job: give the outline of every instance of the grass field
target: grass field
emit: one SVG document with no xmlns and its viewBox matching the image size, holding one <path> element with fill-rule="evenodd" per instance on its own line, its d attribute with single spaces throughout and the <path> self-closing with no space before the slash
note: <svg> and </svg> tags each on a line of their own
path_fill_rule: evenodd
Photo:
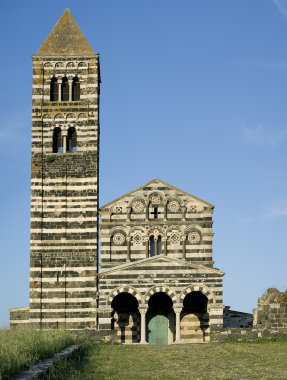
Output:
<svg viewBox="0 0 287 380">
<path fill-rule="evenodd" d="M 59 364 L 49 379 L 90 380 L 115 380 L 119 379 L 130 380 L 169 380 L 178 379 L 182 380 L 199 379 L 268 379 L 272 380 L 287 379 L 287 342 L 268 342 L 263 343 L 231 343 L 190 345 L 152 346 L 105 344 L 88 345 L 81 355 L 70 360 Z"/>
<path fill-rule="evenodd" d="M 0 330 L 0 379 L 9 379 L 14 374 L 23 369 L 29 368 L 30 365 L 35 363 L 44 358 L 50 357 L 50 356 L 75 342 L 75 337 L 69 333 L 61 330 L 51 331 L 19 330 Z"/>
</svg>

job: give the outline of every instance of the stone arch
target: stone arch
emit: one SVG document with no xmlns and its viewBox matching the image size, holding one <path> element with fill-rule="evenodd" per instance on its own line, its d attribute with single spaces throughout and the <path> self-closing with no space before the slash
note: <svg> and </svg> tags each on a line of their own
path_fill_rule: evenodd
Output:
<svg viewBox="0 0 287 380">
<path fill-rule="evenodd" d="M 128 206 L 131 207 L 132 207 L 132 204 L 137 201 L 142 201 L 145 206 L 147 203 L 147 201 L 145 197 L 143 196 L 136 196 L 132 198 L 129 202 Z"/>
<path fill-rule="evenodd" d="M 50 115 L 48 114 L 44 114 L 42 118 L 43 123 L 48 123 L 52 121 L 52 119 Z"/>
<path fill-rule="evenodd" d="M 85 121 L 86 119 L 85 114 L 84 113 L 80 113 L 78 116 L 78 120 L 81 121 Z"/>
<path fill-rule="evenodd" d="M 165 198 L 165 202 L 167 206 L 167 212 L 170 213 L 180 213 L 181 211 L 181 207 L 184 206 L 184 202 L 181 200 L 175 195 L 171 195 Z M 177 202 L 178 204 L 178 209 L 176 210 L 171 210 L 170 207 L 172 204 L 173 206 L 172 202 L 176 205 Z"/>
<path fill-rule="evenodd" d="M 180 294 L 179 300 L 183 302 L 184 299 L 186 295 L 192 292 L 200 292 L 207 297 L 208 301 L 212 301 L 214 300 L 214 296 L 212 291 L 205 285 L 190 285 L 184 289 Z"/>
<path fill-rule="evenodd" d="M 55 65 L 56 68 L 64 68 L 64 64 L 61 62 L 57 62 Z"/>
<path fill-rule="evenodd" d="M 184 231 L 185 236 L 186 235 L 190 232 L 197 231 L 201 233 L 202 235 L 203 229 L 200 225 L 193 224 L 188 226 L 187 226 Z"/>
<path fill-rule="evenodd" d="M 116 226 L 114 227 L 110 230 L 109 235 L 110 237 L 114 235 L 116 232 L 120 232 L 125 234 L 126 237 L 128 234 L 127 230 L 123 227 L 121 226 Z"/>
<path fill-rule="evenodd" d="M 123 286 L 113 289 L 110 293 L 107 298 L 107 305 L 110 306 L 111 306 L 114 297 L 121 293 L 128 293 L 134 296 L 137 300 L 139 304 L 140 305 L 142 301 L 140 293 L 134 288 L 128 285 L 124 286 Z"/>
<path fill-rule="evenodd" d="M 69 113 L 68 115 L 67 113 L 66 120 L 69 122 L 76 120 L 76 117 L 74 113 Z"/>
<path fill-rule="evenodd" d="M 150 298 L 153 294 L 160 292 L 166 293 L 171 299 L 174 302 L 172 303 L 176 303 L 177 301 L 177 299 L 176 292 L 168 287 L 164 285 L 157 285 L 148 290 L 144 297 L 145 301 L 146 306 L 147 305 Z"/>
<path fill-rule="evenodd" d="M 81 69 L 86 69 L 87 66 L 85 62 L 79 62 L 78 64 L 78 68 Z"/>
<path fill-rule="evenodd" d="M 53 66 L 52 62 L 46 62 L 43 66 L 45 70 L 49 70 L 49 69 L 53 68 Z"/>
<path fill-rule="evenodd" d="M 66 65 L 67 68 L 72 69 L 70 68 L 75 68 L 75 63 L 73 62 L 68 62 Z"/>
<path fill-rule="evenodd" d="M 59 113 L 58 115 L 57 113 L 54 117 L 54 119 L 55 123 L 64 122 L 65 118 L 64 119 L 64 115 Z"/>
</svg>

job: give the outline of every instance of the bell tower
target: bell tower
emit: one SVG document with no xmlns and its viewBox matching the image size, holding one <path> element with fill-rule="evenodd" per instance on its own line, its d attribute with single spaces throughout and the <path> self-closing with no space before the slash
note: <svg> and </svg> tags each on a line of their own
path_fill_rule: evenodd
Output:
<svg viewBox="0 0 287 380">
<path fill-rule="evenodd" d="M 29 313 L 30 325 L 36 328 L 70 328 L 74 329 L 95 328 L 96 324 L 97 266 L 98 240 L 98 184 L 99 162 L 99 104 L 100 82 L 99 57 L 92 49 L 76 22 L 69 9 L 67 8 L 39 50 L 33 57 L 32 131 L 31 194 L 30 278 L 30 302 Z"/>
</svg>

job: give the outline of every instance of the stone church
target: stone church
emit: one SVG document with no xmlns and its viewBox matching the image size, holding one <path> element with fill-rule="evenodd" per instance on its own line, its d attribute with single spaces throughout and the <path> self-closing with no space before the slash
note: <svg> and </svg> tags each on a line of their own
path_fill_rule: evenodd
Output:
<svg viewBox="0 0 287 380">
<path fill-rule="evenodd" d="M 9 310 L 11 327 L 30 326 L 36 328 L 47 328 L 88 329 L 122 343 L 149 343 L 153 344 L 209 342 L 212 326 L 223 326 L 222 279 L 224 273 L 214 266 L 212 251 L 212 218 L 214 206 L 157 178 L 99 208 L 98 204 L 99 144 L 100 126 L 99 122 L 100 72 L 99 56 L 91 47 L 67 8 L 39 50 L 33 57 L 31 197 L 30 276 L 30 296 L 28 308 L 17 308 Z"/>
</svg>

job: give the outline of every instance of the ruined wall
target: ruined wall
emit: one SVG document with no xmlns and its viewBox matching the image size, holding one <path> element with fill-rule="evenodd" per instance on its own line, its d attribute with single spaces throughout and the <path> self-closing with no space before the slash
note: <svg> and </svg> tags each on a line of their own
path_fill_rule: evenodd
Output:
<svg viewBox="0 0 287 380">
<path fill-rule="evenodd" d="M 231 311 L 229 306 L 224 307 L 223 318 L 223 327 L 240 327 L 238 328 L 252 327 L 253 323 L 253 315 L 249 313 L 246 313 L 232 310 Z"/>
<path fill-rule="evenodd" d="M 27 307 L 23 307 L 19 308 L 13 308 L 9 310 L 10 314 L 10 327 L 13 328 L 25 328 L 29 327 L 29 308 Z"/>
<path fill-rule="evenodd" d="M 269 288 L 265 294 L 258 299 L 258 307 L 254 311 L 254 327 L 258 330 L 262 331 L 267 330 L 271 331 L 272 333 L 287 334 L 287 291 L 281 292 L 274 288 Z"/>
</svg>

